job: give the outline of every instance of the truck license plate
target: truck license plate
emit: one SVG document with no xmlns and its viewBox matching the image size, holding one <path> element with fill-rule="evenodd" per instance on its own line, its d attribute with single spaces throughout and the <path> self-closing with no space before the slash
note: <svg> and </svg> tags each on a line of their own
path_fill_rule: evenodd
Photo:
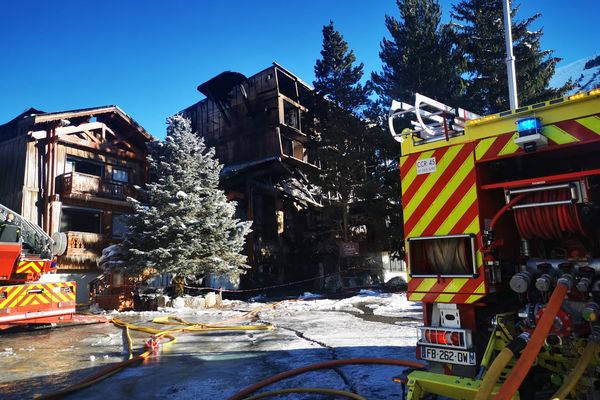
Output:
<svg viewBox="0 0 600 400">
<path fill-rule="evenodd" d="M 476 361 L 475 352 L 464 351 L 462 350 L 449 349 L 433 347 L 420 346 L 421 358 L 425 360 L 464 365 L 476 365 Z"/>
</svg>

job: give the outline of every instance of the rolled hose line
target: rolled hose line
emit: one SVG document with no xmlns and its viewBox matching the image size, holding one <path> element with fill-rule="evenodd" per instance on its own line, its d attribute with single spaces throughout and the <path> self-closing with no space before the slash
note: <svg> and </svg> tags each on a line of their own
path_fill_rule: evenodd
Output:
<svg viewBox="0 0 600 400">
<path fill-rule="evenodd" d="M 405 360 L 381 358 L 355 358 L 353 359 L 348 359 L 334 360 L 317 363 L 294 369 L 277 374 L 251 385 L 229 397 L 227 400 L 246 400 L 247 396 L 266 386 L 270 385 L 276 382 L 311 371 L 331 368 L 344 365 L 373 364 L 403 366 L 416 369 L 425 369 L 425 365 L 417 362 Z"/>
<path fill-rule="evenodd" d="M 312 393 L 327 394 L 344 397 L 356 400 L 368 400 L 364 397 L 351 392 L 333 389 L 325 388 L 290 388 L 288 389 L 275 390 L 273 391 L 260 393 L 260 394 L 244 399 L 247 400 L 256 400 L 264 398 L 293 393 Z"/>
<path fill-rule="evenodd" d="M 511 399 L 516 392 L 528 373 L 540 350 L 554 322 L 555 317 L 559 310 L 570 287 L 570 279 L 560 278 L 558 282 L 531 337 L 531 338 L 515 365 L 510 372 L 506 380 L 501 387 L 498 393 L 494 398 L 496 400 L 506 400 Z"/>
<path fill-rule="evenodd" d="M 584 352 L 571 372 L 565 379 L 563 383 L 556 393 L 552 396 L 552 400 L 562 400 L 566 398 L 573 389 L 593 359 L 600 345 L 596 340 L 589 340 L 584 350 Z"/>
</svg>

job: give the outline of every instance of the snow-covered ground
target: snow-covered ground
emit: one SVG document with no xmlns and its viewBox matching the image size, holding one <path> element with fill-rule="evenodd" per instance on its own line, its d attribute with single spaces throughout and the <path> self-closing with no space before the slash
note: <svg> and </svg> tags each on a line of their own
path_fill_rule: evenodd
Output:
<svg viewBox="0 0 600 400">
<path fill-rule="evenodd" d="M 177 342 L 143 364 L 128 368 L 93 386 L 71 395 L 72 399 L 140 398 L 149 399 L 224 399 L 249 385 L 279 372 L 326 360 L 362 357 L 396 358 L 414 360 L 415 354 L 416 330 L 421 318 L 420 304 L 407 301 L 405 295 L 363 291 L 359 295 L 341 300 L 321 299 L 307 293 L 302 300 L 285 302 L 260 312 L 258 323 L 271 323 L 275 328 L 270 331 L 193 333 L 177 335 Z M 29 398 L 38 393 L 47 393 L 73 383 L 104 367 L 124 358 L 122 332 L 110 323 L 25 333 L 17 333 L 0 336 L 0 357 L 3 367 L 0 371 L 0 392 L 3 398 Z M 390 380 L 403 371 L 401 367 L 379 366 L 347 366 L 335 369 L 312 372 L 269 386 L 266 390 L 287 387 L 327 387 L 354 391 L 370 399 L 400 399 L 400 385 Z M 227 301 L 223 310 L 177 310 L 177 315 L 190 321 L 210 323 L 223 320 L 266 305 L 262 303 Z M 123 320 L 145 325 L 156 315 L 174 315 L 174 309 L 161 312 L 121 313 L 115 316 Z M 141 352 L 148 333 L 133 332 L 136 353 Z M 312 395 L 289 395 L 285 399 L 310 399 L 327 398 Z"/>
</svg>

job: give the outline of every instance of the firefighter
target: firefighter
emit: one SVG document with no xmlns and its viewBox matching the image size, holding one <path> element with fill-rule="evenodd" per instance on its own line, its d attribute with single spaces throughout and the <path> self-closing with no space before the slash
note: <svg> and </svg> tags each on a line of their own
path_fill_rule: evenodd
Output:
<svg viewBox="0 0 600 400">
<path fill-rule="evenodd" d="M 185 279 L 184 277 L 180 275 L 176 275 L 173 279 L 171 283 L 171 294 L 173 298 L 177 298 L 178 297 L 183 296 L 184 292 L 185 284 Z"/>
<path fill-rule="evenodd" d="M 18 242 L 20 235 L 20 231 L 18 227 L 14 221 L 14 214 L 8 213 L 6 216 L 5 220 L 0 226 L 0 241 L 5 242 Z"/>
<path fill-rule="evenodd" d="M 3 227 L 6 225 L 15 225 L 14 220 L 14 214 L 10 213 L 9 212 L 6 216 L 4 223 L 2 227 Z"/>
</svg>

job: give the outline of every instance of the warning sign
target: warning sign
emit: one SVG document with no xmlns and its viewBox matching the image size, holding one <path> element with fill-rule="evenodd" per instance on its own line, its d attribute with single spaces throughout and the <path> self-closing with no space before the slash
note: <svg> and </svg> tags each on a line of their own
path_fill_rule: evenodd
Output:
<svg viewBox="0 0 600 400">
<path fill-rule="evenodd" d="M 342 242 L 340 243 L 339 244 L 339 249 L 340 257 L 345 257 L 358 256 L 359 254 L 359 244 L 356 242 Z"/>
</svg>

